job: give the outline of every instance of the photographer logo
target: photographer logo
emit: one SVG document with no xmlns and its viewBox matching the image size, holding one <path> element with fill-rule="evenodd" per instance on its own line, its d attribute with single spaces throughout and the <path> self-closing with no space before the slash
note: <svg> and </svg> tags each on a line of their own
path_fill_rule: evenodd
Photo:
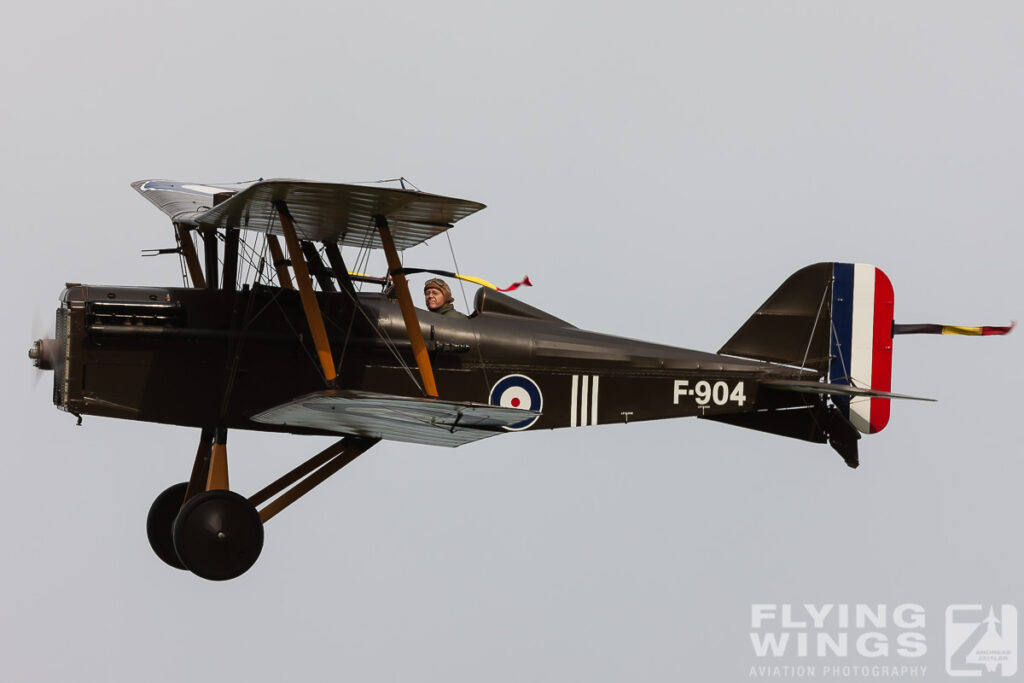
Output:
<svg viewBox="0 0 1024 683">
<path fill-rule="evenodd" d="M 1016 608 L 1012 605 L 988 606 L 977 604 L 950 605 L 946 610 L 946 672 L 951 676 L 965 677 L 996 676 L 1012 677 L 1017 671 L 1018 617 Z"/>
</svg>

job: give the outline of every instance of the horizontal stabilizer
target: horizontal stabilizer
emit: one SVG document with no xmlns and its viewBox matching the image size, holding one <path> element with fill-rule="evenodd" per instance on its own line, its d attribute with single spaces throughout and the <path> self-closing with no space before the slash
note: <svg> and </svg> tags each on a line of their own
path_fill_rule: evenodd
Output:
<svg viewBox="0 0 1024 683">
<path fill-rule="evenodd" d="M 349 435 L 430 445 L 455 447 L 501 433 L 507 428 L 539 416 L 538 411 L 469 402 L 457 402 L 356 391 L 326 390 L 302 396 L 256 415 L 251 419 L 262 423 L 322 430 Z"/>
<path fill-rule="evenodd" d="M 774 389 L 801 393 L 824 394 L 854 398 L 872 398 L 903 399 L 935 402 L 935 399 L 898 394 L 884 391 L 860 388 L 844 384 L 836 384 L 813 381 L 791 380 L 768 380 L 763 382 L 761 386 L 770 387 Z"/>
</svg>

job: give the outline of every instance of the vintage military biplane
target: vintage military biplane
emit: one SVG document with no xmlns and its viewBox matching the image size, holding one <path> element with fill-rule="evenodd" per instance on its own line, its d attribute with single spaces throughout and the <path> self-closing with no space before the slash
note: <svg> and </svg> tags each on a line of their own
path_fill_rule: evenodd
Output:
<svg viewBox="0 0 1024 683">
<path fill-rule="evenodd" d="M 155 553 L 168 564 L 216 581 L 236 577 L 253 565 L 262 550 L 265 522 L 382 439 L 452 447 L 509 432 L 692 416 L 832 446 L 852 468 L 858 465 L 858 438 L 886 427 L 891 398 L 890 376 L 894 332 L 1005 333 L 1009 328 L 951 328 L 893 325 L 893 290 L 884 272 L 870 265 L 827 262 L 804 267 L 786 280 L 716 353 L 705 353 L 588 332 L 488 287 L 479 288 L 468 320 L 416 310 L 405 276 L 435 270 L 404 267 L 398 253 L 438 235 L 485 206 L 479 203 L 403 189 L 284 180 L 215 186 L 150 180 L 132 186 L 171 218 L 177 247 L 158 251 L 179 254 L 186 286 L 159 288 L 68 284 L 61 297 L 54 338 L 37 340 L 29 353 L 39 367 L 54 371 L 53 403 L 66 412 L 189 426 L 202 430 L 190 480 L 167 488 L 152 504 L 146 529 Z M 229 489 L 226 442 L 232 428 L 342 437 L 336 443 L 248 498 Z M 389 272 L 379 279 L 350 272 L 340 247 L 357 249 L 356 265 L 372 248 L 385 251 Z"/>
</svg>

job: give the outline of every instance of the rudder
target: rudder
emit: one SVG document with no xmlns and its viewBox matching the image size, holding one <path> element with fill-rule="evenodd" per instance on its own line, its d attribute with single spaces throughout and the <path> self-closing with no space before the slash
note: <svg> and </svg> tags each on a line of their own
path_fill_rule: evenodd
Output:
<svg viewBox="0 0 1024 683">
<path fill-rule="evenodd" d="M 894 293 L 890 280 L 883 271 L 870 264 L 833 263 L 829 381 L 834 384 L 844 384 L 886 392 L 891 391 L 892 348 L 892 330 L 894 307 Z M 860 432 L 870 434 L 879 432 L 887 425 L 890 415 L 890 398 L 861 397 L 851 398 L 834 396 L 832 400 L 843 413 Z"/>
</svg>

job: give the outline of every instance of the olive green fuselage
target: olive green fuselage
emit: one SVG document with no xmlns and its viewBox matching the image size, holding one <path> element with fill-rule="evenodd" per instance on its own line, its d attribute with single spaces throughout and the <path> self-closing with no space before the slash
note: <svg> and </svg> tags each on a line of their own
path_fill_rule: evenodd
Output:
<svg viewBox="0 0 1024 683">
<path fill-rule="evenodd" d="M 56 318 L 61 356 L 55 372 L 54 403 L 67 412 L 191 426 L 318 433 L 314 430 L 256 423 L 251 417 L 295 397 L 326 388 L 296 291 L 260 286 L 233 291 L 174 288 L 145 288 L 71 285 L 64 291 Z M 509 375 L 513 385 L 526 383 L 537 389 L 541 416 L 529 426 L 530 430 L 691 416 L 718 417 L 805 404 L 804 397 L 760 387 L 764 379 L 809 378 L 814 374 L 796 368 L 649 343 L 584 331 L 499 293 L 481 289 L 473 315 L 464 320 L 418 310 L 420 328 L 428 346 L 440 399 L 499 404 Z M 404 396 L 423 396 L 398 303 L 379 294 L 360 294 L 358 308 L 344 292 L 317 293 L 338 371 L 337 388 Z"/>
</svg>

